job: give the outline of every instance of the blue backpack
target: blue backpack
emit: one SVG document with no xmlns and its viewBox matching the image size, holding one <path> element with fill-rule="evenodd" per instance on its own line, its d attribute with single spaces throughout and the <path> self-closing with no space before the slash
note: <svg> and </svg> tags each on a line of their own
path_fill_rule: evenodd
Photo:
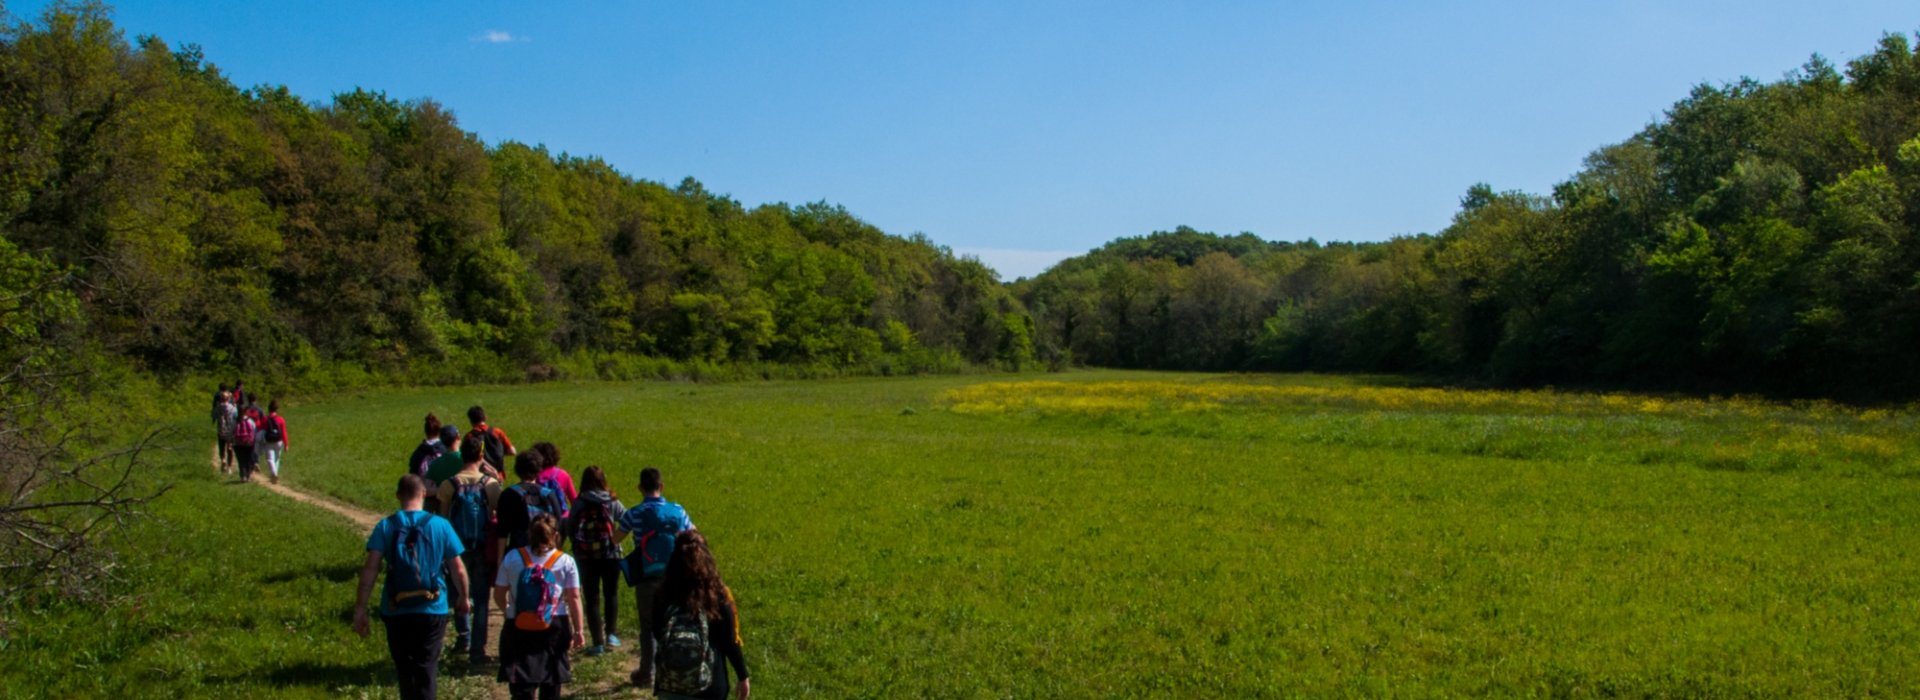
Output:
<svg viewBox="0 0 1920 700">
<path fill-rule="evenodd" d="M 564 506 L 559 505 L 563 500 L 557 491 L 542 484 L 529 484 L 523 483 L 515 486 L 520 492 L 521 498 L 527 509 L 527 516 L 529 522 L 542 513 L 554 516 L 556 520 L 563 519 Z M 534 489 L 530 493 L 529 486 Z"/>
<path fill-rule="evenodd" d="M 544 562 L 537 562 L 533 559 L 530 548 L 519 549 L 523 565 L 514 589 L 514 624 L 517 629 L 528 631 L 543 631 L 549 629 L 561 603 L 561 594 L 557 577 L 552 570 L 562 553 L 557 549 L 551 552 Z"/>
<path fill-rule="evenodd" d="M 687 529 L 688 520 L 684 508 L 674 503 L 663 501 L 651 501 L 642 503 L 637 509 L 630 510 L 639 527 L 629 528 L 634 534 L 636 541 L 635 550 L 631 556 L 637 560 L 629 563 L 629 570 L 642 579 L 663 575 L 673 551 L 677 534 Z"/>
<path fill-rule="evenodd" d="M 442 580 L 439 573 L 443 565 L 440 548 L 431 546 L 426 531 L 434 516 L 421 512 L 415 518 L 407 518 L 405 513 L 397 513 L 390 518 L 389 530 L 394 535 L 386 554 L 389 563 L 387 584 L 391 596 L 389 603 L 394 608 L 412 605 L 429 604 L 439 599 Z"/>
<path fill-rule="evenodd" d="M 571 515 L 570 505 L 567 501 L 557 479 L 549 478 L 541 478 L 536 481 L 544 491 L 549 491 L 555 496 L 554 500 L 558 503 L 558 509 L 551 512 L 557 519 L 563 520 Z"/>
<path fill-rule="evenodd" d="M 481 479 L 473 481 L 454 480 L 455 490 L 449 517 L 454 530 L 467 549 L 475 549 L 483 542 L 491 519 L 486 496 L 486 487 L 494 481 L 483 475 Z"/>
</svg>

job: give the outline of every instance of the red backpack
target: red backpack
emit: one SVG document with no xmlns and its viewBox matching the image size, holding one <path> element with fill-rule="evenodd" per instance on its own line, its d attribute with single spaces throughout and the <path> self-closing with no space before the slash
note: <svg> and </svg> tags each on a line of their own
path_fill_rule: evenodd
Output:
<svg viewBox="0 0 1920 700">
<path fill-rule="evenodd" d="M 234 441 L 237 446 L 251 448 L 255 445 L 257 430 L 257 424 L 252 414 L 248 413 L 242 415 L 236 424 L 234 431 Z"/>
</svg>

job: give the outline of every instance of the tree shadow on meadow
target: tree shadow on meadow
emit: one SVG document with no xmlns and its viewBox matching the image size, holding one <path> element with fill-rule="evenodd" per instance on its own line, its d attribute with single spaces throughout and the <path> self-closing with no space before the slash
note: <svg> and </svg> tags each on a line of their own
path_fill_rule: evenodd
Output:
<svg viewBox="0 0 1920 700">
<path fill-rule="evenodd" d="M 205 684 L 228 686 L 269 686 L 279 688 L 314 688 L 335 689 L 350 687 L 391 685 L 395 679 L 392 664 L 382 660 L 360 663 L 334 663 L 302 662 L 270 669 L 262 669 L 234 675 L 211 676 L 205 679 Z"/>
<path fill-rule="evenodd" d="M 356 580 L 361 568 L 359 564 L 352 562 L 342 562 L 337 564 L 317 565 L 302 569 L 284 571 L 268 575 L 262 578 L 262 584 L 279 584 L 312 578 L 324 580 L 333 583 L 343 583 Z"/>
</svg>

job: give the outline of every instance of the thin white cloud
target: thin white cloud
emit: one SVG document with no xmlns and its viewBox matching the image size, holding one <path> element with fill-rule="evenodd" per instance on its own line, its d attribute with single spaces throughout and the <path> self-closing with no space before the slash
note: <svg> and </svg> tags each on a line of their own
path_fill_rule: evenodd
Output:
<svg viewBox="0 0 1920 700">
<path fill-rule="evenodd" d="M 1087 251 L 1070 251 L 982 248 L 956 248 L 955 253 L 977 257 L 988 266 L 999 272 L 1004 281 L 1037 275 L 1061 260 L 1085 253 Z"/>
<path fill-rule="evenodd" d="M 522 42 L 526 41 L 526 37 L 516 36 L 507 31 L 491 29 L 483 32 L 472 39 L 476 42 L 496 44 Z"/>
</svg>

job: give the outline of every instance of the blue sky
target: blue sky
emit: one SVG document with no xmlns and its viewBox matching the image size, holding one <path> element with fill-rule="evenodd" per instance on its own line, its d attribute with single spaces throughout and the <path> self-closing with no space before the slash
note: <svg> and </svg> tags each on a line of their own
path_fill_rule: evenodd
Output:
<svg viewBox="0 0 1920 700">
<path fill-rule="evenodd" d="M 1912 2 L 1457 2 L 1418 7 L 1378 2 L 574 2 L 175 2 L 116 2 L 116 21 L 126 33 L 201 44 L 209 59 L 241 85 L 280 84 L 315 102 L 358 86 L 443 103 L 488 144 L 510 139 L 603 158 L 630 175 L 671 183 L 690 175 L 746 204 L 829 200 L 893 234 L 922 232 L 962 253 L 977 254 L 1011 279 L 1112 239 L 1185 225 L 1226 233 L 1250 231 L 1270 239 L 1370 240 L 1443 229 L 1470 184 L 1543 192 L 1576 169 L 1588 151 L 1634 134 L 1697 83 L 1778 78 L 1817 52 L 1839 63 L 1870 50 L 1882 33 L 1920 30 Z M 45 2 L 11 2 L 8 11 L 31 18 Z"/>
</svg>

